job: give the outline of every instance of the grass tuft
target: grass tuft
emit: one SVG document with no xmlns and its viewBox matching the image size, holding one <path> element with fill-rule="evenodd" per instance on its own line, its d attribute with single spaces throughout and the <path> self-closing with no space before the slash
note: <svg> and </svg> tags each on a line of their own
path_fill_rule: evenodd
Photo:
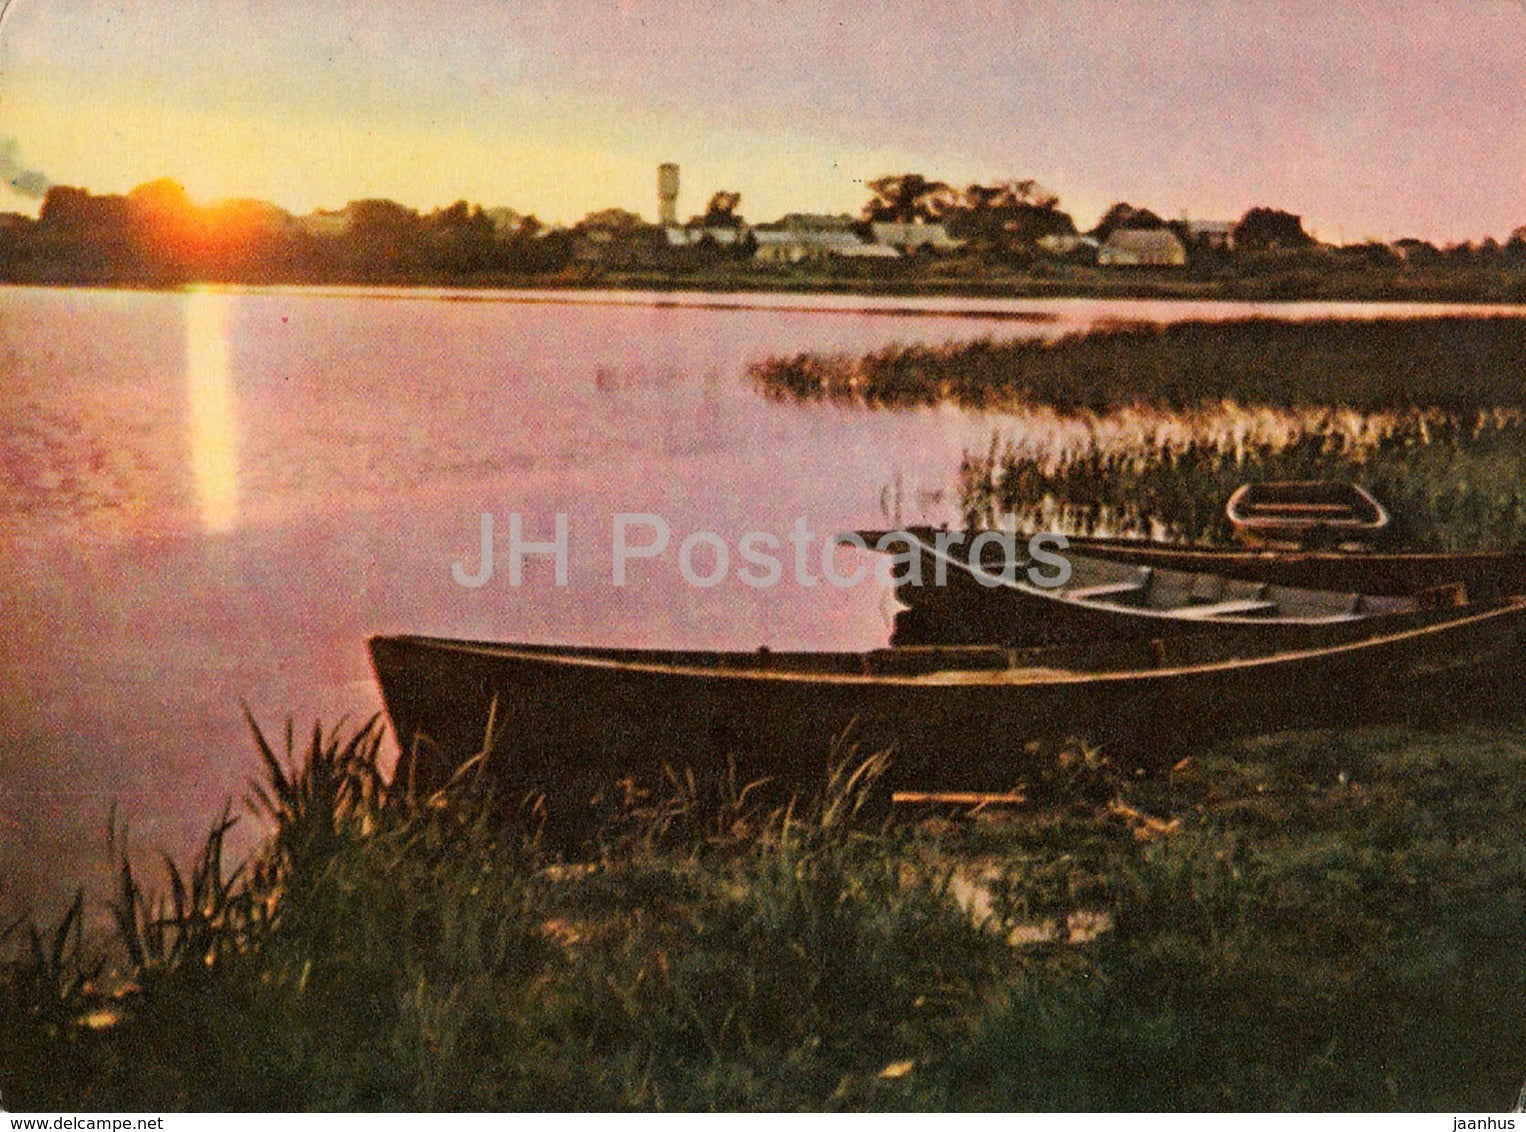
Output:
<svg viewBox="0 0 1526 1132">
<path fill-rule="evenodd" d="M 1193 754 L 1154 779 L 1122 773 L 1100 751 L 1062 748 L 1021 787 L 1026 806 L 962 819 L 892 820 L 877 786 L 887 762 L 840 747 L 821 791 L 780 806 L 736 784 L 718 809 L 677 769 L 652 793 L 629 796 L 621 819 L 590 860 L 558 861 L 468 783 L 423 800 L 376 774 L 376 721 L 273 748 L 252 726 L 266 772 L 251 802 L 269 834 L 247 865 L 225 860 L 226 811 L 188 866 L 166 861 L 157 894 L 136 876 L 113 824 L 113 848 L 122 855 L 110 941 L 91 943 L 83 892 L 53 927 L 18 921 L 0 928 L 0 1065 L 8 1105 L 29 1109 L 832 1109 L 836 1108 L 1393 1109 L 1476 1111 L 1512 1102 L 1526 1050 L 1520 947 L 1526 934 L 1526 854 L 1517 835 L 1526 765 L 1526 730 L 1516 718 L 1448 731 L 1286 735 Z"/>
</svg>

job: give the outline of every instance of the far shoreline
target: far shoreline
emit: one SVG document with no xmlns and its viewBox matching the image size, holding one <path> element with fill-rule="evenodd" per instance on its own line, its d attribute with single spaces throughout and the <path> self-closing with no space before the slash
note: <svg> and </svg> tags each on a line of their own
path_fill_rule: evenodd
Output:
<svg viewBox="0 0 1526 1132">
<path fill-rule="evenodd" d="M 599 292 L 630 294 L 716 296 L 821 296 L 874 299 L 1015 301 L 1039 300 L 1149 301 L 1258 304 L 1281 308 L 1313 303 L 1464 306 L 1526 312 L 1526 280 L 1491 280 L 1494 286 L 1481 288 L 1468 279 L 1449 276 L 1428 280 L 1361 279 L 1301 280 L 1298 287 L 1278 287 L 1275 279 L 1202 280 L 1175 278 L 1163 272 L 1133 273 L 1118 279 L 918 279 L 799 277 L 785 278 L 761 272 L 718 275 L 706 273 L 535 275 L 408 278 L 399 277 L 269 278 L 49 278 L 44 275 L 0 279 L 0 288 L 17 289 L 132 291 L 171 293 L 200 288 L 234 291 L 292 290 L 307 293 L 411 292 L 516 292 L 529 297 L 498 301 L 555 302 L 559 297 Z M 1024 312 L 890 309 L 882 313 L 1044 320 Z M 494 301 L 460 294 L 435 296 L 445 301 Z M 744 304 L 725 303 L 723 309 L 748 309 Z"/>
</svg>

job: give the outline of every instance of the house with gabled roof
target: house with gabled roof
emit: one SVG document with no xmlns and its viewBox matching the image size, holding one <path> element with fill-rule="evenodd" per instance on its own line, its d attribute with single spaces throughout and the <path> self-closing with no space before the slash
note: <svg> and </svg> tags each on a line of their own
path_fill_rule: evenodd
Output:
<svg viewBox="0 0 1526 1132">
<path fill-rule="evenodd" d="M 875 243 L 891 247 L 906 254 L 924 250 L 938 252 L 951 251 L 963 246 L 963 241 L 951 238 L 943 224 L 932 222 L 903 223 L 899 222 L 875 222 L 870 225 Z"/>
<path fill-rule="evenodd" d="M 1185 266 L 1187 262 L 1186 248 L 1174 232 L 1164 228 L 1139 229 L 1116 228 L 1098 249 L 1097 261 L 1099 266 L 1141 266 L 1174 267 Z"/>
</svg>

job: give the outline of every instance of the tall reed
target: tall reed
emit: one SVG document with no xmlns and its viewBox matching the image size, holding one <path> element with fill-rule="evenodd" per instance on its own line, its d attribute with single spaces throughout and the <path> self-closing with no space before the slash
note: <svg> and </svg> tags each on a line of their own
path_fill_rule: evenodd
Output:
<svg viewBox="0 0 1526 1132">
<path fill-rule="evenodd" d="M 1271 480 L 1337 480 L 1359 482 L 1372 491 L 1395 516 L 1389 544 L 1417 549 L 1459 549 L 1526 546 L 1526 418 L 1513 414 L 1480 414 L 1469 420 L 1415 412 L 1396 415 L 1362 433 L 1353 433 L 1343 422 L 1327 419 L 1295 432 L 1291 440 L 1224 438 L 1167 443 L 1155 448 L 1119 450 L 1081 444 L 1055 456 L 995 438 L 985 453 L 967 453 L 960 469 L 960 498 L 967 523 L 974 525 L 1144 536 L 1221 545 L 1231 538 L 1223 503 L 1240 483 Z"/>
<path fill-rule="evenodd" d="M 123 867 L 111 948 L 91 943 L 84 894 L 48 929 L 23 920 L 0 926 L 0 1068 L 7 1107 L 58 1110 L 650 1108 L 1483 1109 L 1513 1100 L 1526 1036 L 1516 1004 L 1526 989 L 1519 953 L 1526 853 L 1516 832 L 1526 776 L 1526 731 L 1510 719 L 1445 734 L 1292 735 L 1191 754 L 1160 778 L 1137 778 L 1099 751 L 1061 750 L 1024 785 L 1030 806 L 1002 818 L 890 823 L 876 788 L 886 760 L 839 747 L 817 791 L 778 807 L 743 789 L 709 812 L 684 771 L 630 797 L 631 817 L 587 860 L 558 861 L 503 814 L 502 803 L 464 777 L 444 793 L 421 798 L 380 775 L 376 722 L 274 746 L 254 729 L 266 769 L 254 802 L 270 836 L 246 867 L 224 857 L 231 814 L 221 814 L 189 867 L 165 862 L 161 896 Z M 1081 915 L 1094 925 L 1088 932 L 1034 930 Z"/>
<path fill-rule="evenodd" d="M 1106 412 L 1137 404 L 1177 410 L 1228 399 L 1250 406 L 1340 406 L 1366 411 L 1425 406 L 1466 414 L 1493 407 L 1526 408 L 1526 318 L 1515 316 L 1449 316 L 1432 318 L 1186 321 L 1166 325 L 1127 322 L 1103 325 L 1057 337 L 891 346 L 858 357 L 812 353 L 762 359 L 750 366 L 749 375 L 769 397 L 806 400 L 829 399 L 888 409 L 951 402 L 970 408 L 997 409 L 1020 405 L 1043 405 L 1070 412 Z"/>
</svg>

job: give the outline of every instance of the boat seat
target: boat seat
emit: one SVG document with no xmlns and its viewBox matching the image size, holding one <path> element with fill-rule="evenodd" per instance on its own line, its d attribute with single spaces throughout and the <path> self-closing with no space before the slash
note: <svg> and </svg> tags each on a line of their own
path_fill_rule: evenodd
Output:
<svg viewBox="0 0 1526 1132">
<path fill-rule="evenodd" d="M 1468 605 L 1469 597 L 1465 583 L 1458 582 L 1433 586 L 1418 591 L 1414 597 L 1415 608 L 1428 609 Z"/>
<path fill-rule="evenodd" d="M 1148 589 L 1153 573 L 1152 568 L 1146 567 L 1134 578 L 1123 582 L 1105 583 L 1060 591 L 1070 599 L 1080 601 L 1090 601 L 1142 593 Z"/>
<path fill-rule="evenodd" d="M 1350 506 L 1342 504 L 1302 503 L 1269 501 L 1262 503 L 1252 503 L 1245 508 L 1248 514 L 1260 516 L 1285 516 L 1289 517 L 1310 516 L 1337 516 L 1351 514 L 1352 510 Z"/>
<path fill-rule="evenodd" d="M 1182 618 L 1195 620 L 1227 615 L 1238 615 L 1271 612 L 1277 610 L 1279 602 L 1253 598 L 1228 600 L 1204 605 L 1186 606 L 1174 611 L 1175 615 Z"/>
<path fill-rule="evenodd" d="M 1187 598 L 1191 604 L 1212 604 L 1225 599 L 1226 579 L 1220 576 L 1205 574 L 1195 574 Z"/>
</svg>

